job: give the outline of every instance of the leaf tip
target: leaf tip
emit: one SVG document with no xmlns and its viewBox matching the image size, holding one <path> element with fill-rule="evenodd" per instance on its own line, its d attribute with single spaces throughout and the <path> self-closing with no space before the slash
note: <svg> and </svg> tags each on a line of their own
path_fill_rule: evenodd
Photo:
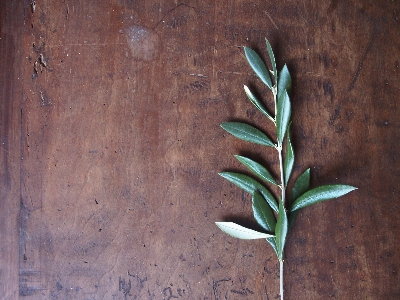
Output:
<svg viewBox="0 0 400 300">
<path fill-rule="evenodd" d="M 227 131 L 226 126 L 226 124 L 229 122 L 224 122 L 220 124 L 220 127 L 226 131 Z"/>
</svg>

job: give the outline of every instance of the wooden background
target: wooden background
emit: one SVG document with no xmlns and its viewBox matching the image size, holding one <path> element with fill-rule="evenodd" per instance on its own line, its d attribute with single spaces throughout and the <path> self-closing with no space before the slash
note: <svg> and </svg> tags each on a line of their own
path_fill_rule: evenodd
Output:
<svg viewBox="0 0 400 300">
<path fill-rule="evenodd" d="M 358 186 L 358 190 L 342 198 L 304 209 L 290 234 L 285 253 L 285 299 L 400 299 L 399 154 L 400 3 L 395 0 L 369 1 L 227 1 L 130 1 L 26 0 L 22 1 L 1 1 L 0 18 L 1 161 L 0 238 L 0 299 L 276 299 L 279 293 L 278 262 L 272 250 L 265 241 L 239 241 L 224 234 L 214 225 L 215 221 L 236 220 L 253 228 L 250 197 L 217 175 L 222 170 L 244 170 L 232 155 L 247 154 L 276 169 L 277 158 L 274 152 L 239 141 L 223 132 L 218 124 L 228 120 L 247 120 L 264 128 L 268 133 L 272 129 L 245 97 L 242 86 L 249 83 L 271 104 L 270 94 L 259 82 L 246 63 L 241 46 L 251 46 L 266 59 L 264 37 L 269 39 L 276 53 L 279 69 L 287 62 L 293 77 L 292 107 L 293 113 L 292 135 L 296 152 L 295 175 L 312 166 L 312 185 L 343 183 Z"/>
</svg>

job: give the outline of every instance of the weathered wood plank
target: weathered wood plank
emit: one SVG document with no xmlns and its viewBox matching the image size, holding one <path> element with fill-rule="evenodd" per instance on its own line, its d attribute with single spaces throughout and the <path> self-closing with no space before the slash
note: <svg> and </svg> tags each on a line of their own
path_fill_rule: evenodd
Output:
<svg viewBox="0 0 400 300">
<path fill-rule="evenodd" d="M 21 56 L 22 58 L 21 41 L 23 16 L 20 12 L 23 5 L 15 3 L 3 3 L 0 13 L 0 52 L 2 56 L 0 63 L 0 165 L 0 299 L 18 299 L 19 259 L 19 223 L 20 193 L 21 123 L 22 75 Z"/>
<path fill-rule="evenodd" d="M 34 12 L 29 1 L 2 12 L 1 50 L 11 63 L 4 64 L 2 75 L 1 138 L 7 142 L 3 147 L 1 234 L 8 243 L 2 247 L 1 280 L 10 279 L 5 286 L 5 297 L 31 299 L 271 299 L 278 295 L 278 264 L 273 252 L 263 241 L 242 242 L 226 236 L 214 225 L 214 221 L 235 220 L 252 227 L 250 197 L 217 176 L 218 171 L 241 168 L 232 154 L 249 154 L 256 160 L 277 166 L 277 157 L 263 148 L 238 141 L 224 133 L 218 125 L 223 121 L 249 119 L 269 130 L 268 125 L 246 99 L 241 86 L 251 84 L 261 97 L 268 97 L 268 91 L 261 86 L 246 63 L 241 46 L 251 46 L 266 59 L 264 37 L 268 38 L 276 52 L 279 69 L 286 61 L 293 76 L 293 141 L 297 156 L 294 170 L 297 174 L 312 165 L 312 184 L 345 183 L 357 186 L 358 190 L 344 198 L 305 209 L 300 213 L 286 248 L 285 287 L 287 299 L 320 299 L 331 298 L 394 299 L 399 297 L 399 259 L 398 154 L 399 34 L 399 4 L 395 2 L 371 4 L 361 0 L 356 2 L 244 1 L 191 1 L 179 4 L 174 1 L 101 1 L 95 4 L 78 1 L 36 3 Z"/>
</svg>

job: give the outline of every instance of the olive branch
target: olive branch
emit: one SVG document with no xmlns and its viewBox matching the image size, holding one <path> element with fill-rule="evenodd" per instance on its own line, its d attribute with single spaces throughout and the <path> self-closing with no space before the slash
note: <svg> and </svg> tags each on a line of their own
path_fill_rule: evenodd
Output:
<svg viewBox="0 0 400 300">
<path fill-rule="evenodd" d="M 278 182 L 264 166 L 249 158 L 237 155 L 234 156 L 258 178 L 262 180 L 263 184 L 251 177 L 243 174 L 232 172 L 224 172 L 218 173 L 224 178 L 252 195 L 252 202 L 253 216 L 264 232 L 255 231 L 232 222 L 216 222 L 217 226 L 226 233 L 236 238 L 245 239 L 265 239 L 273 248 L 278 258 L 280 267 L 280 298 L 283 300 L 283 263 L 284 249 L 287 235 L 300 209 L 313 204 L 342 196 L 356 189 L 352 186 L 339 184 L 325 185 L 310 189 L 310 168 L 306 169 L 294 182 L 292 188 L 288 191 L 288 183 L 292 178 L 292 173 L 295 159 L 295 155 L 290 138 L 290 130 L 291 104 L 289 95 L 292 81 L 286 63 L 278 73 L 275 58 L 270 44 L 266 38 L 266 46 L 272 70 L 269 70 L 257 53 L 248 47 L 244 47 L 244 53 L 249 64 L 258 77 L 272 91 L 274 103 L 274 116 L 269 112 L 262 102 L 258 100 L 248 87 L 243 87 L 248 98 L 257 108 L 266 117 L 274 124 L 276 132 L 276 141 L 274 142 L 264 133 L 258 129 L 245 123 L 237 122 L 227 122 L 220 124 L 223 129 L 239 139 L 273 148 L 278 152 L 280 175 Z M 273 195 L 264 183 L 280 187 L 281 195 Z"/>
</svg>

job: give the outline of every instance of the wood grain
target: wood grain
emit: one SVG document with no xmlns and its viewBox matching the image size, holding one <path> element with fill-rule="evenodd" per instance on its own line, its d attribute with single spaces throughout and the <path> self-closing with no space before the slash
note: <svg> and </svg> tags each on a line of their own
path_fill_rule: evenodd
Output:
<svg viewBox="0 0 400 300">
<path fill-rule="evenodd" d="M 20 245 L 19 244 L 20 199 L 21 141 L 21 99 L 23 82 L 21 59 L 22 55 L 21 46 L 22 25 L 23 18 L 21 11 L 22 5 L 14 3 L 2 3 L 0 11 L 0 52 L 2 56 L 0 63 L 0 165 L 0 299 L 18 299 Z"/>
<path fill-rule="evenodd" d="M 121 0 L 91 2 L 50 0 L 13 4 L 4 0 L 1 11 L 1 134 L 0 299 L 275 299 L 279 293 L 278 261 L 265 241 L 239 241 L 225 235 L 215 226 L 214 221 L 233 220 L 254 228 L 250 197 L 217 175 L 222 170 L 243 170 L 232 155 L 245 154 L 277 169 L 277 156 L 266 149 L 239 141 L 224 133 L 218 124 L 228 120 L 248 120 L 270 131 L 268 124 L 247 100 L 242 89 L 243 84 L 250 85 L 270 105 L 269 94 L 248 68 L 241 46 L 250 46 L 266 59 L 265 38 L 269 39 L 275 51 L 279 68 L 287 63 L 293 77 L 293 141 L 296 153 L 295 175 L 312 166 L 312 184 L 343 183 L 357 186 L 358 190 L 342 198 L 302 210 L 289 238 L 285 253 L 285 295 L 287 299 L 396 299 L 400 297 L 399 276 L 399 132 L 399 23 L 400 5 L 395 1 L 266 1 L 135 1 Z"/>
</svg>

